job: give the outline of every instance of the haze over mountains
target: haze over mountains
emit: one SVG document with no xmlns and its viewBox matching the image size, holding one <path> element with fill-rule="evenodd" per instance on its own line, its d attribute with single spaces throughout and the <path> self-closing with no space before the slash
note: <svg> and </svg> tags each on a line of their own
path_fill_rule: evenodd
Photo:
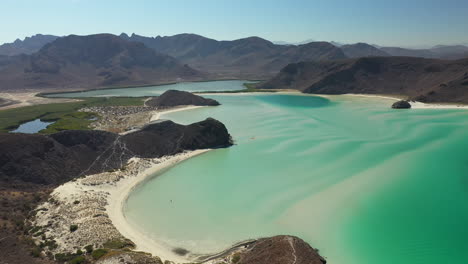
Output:
<svg viewBox="0 0 468 264">
<path fill-rule="evenodd" d="M 193 34 L 182 34 L 166 37 L 154 37 L 156 38 L 145 37 L 133 34 L 129 37 L 126 33 L 120 36 L 126 40 L 141 42 L 147 46 L 156 50 L 174 57 L 182 62 L 202 71 L 214 73 L 226 76 L 240 77 L 241 76 L 257 78 L 266 77 L 276 73 L 283 67 L 289 63 L 298 62 L 304 60 L 328 60 L 341 59 L 346 57 L 342 51 L 334 46 L 327 42 L 313 42 L 302 45 L 277 45 L 264 39 L 257 37 L 252 37 L 230 41 L 220 41 Z"/>
<path fill-rule="evenodd" d="M 430 49 L 411 49 L 383 47 L 362 43 L 339 45 L 326 42 L 312 42 L 300 45 L 279 45 L 258 37 L 252 37 L 229 41 L 220 41 L 193 34 L 182 34 L 164 37 L 150 37 L 122 34 L 118 36 L 107 34 L 59 37 L 38 35 L 24 40 L 2 45 L 9 55 L 0 55 L 0 90 L 22 90 L 26 89 L 43 90 L 71 90 L 109 87 L 151 85 L 171 82 L 237 78 L 236 79 L 273 79 L 263 85 L 264 88 L 294 88 L 305 92 L 330 93 L 381 93 L 405 95 L 425 101 L 468 102 L 468 95 L 465 99 L 467 69 L 466 60 L 455 61 L 455 59 L 468 58 L 468 47 L 460 45 L 450 46 L 437 46 Z M 39 48 L 44 41 L 48 43 Z"/>
<path fill-rule="evenodd" d="M 172 36 L 167 36 L 147 37 L 134 34 L 130 36 L 122 32 L 121 37 L 128 40 L 142 42 L 149 47 L 155 49 L 159 52 L 168 54 L 177 58 L 183 54 L 188 55 L 187 59 L 191 56 L 198 55 L 205 56 L 222 49 L 231 48 L 239 44 L 245 43 L 252 39 L 256 39 L 260 42 L 262 41 L 266 44 L 278 46 L 298 46 L 316 42 L 323 43 L 323 41 L 315 41 L 311 39 L 295 43 L 283 41 L 276 41 L 272 42 L 256 37 L 247 38 L 230 41 L 219 41 L 194 34 L 180 34 Z M 431 48 L 421 49 L 381 46 L 364 43 L 346 44 L 333 41 L 328 42 L 337 47 L 341 48 L 347 57 L 387 56 L 403 56 L 446 59 L 458 59 L 468 57 L 468 44 L 460 45 L 437 45 Z M 31 54 L 36 52 L 46 44 L 51 42 L 60 37 L 57 36 L 38 34 L 21 40 L 18 39 L 14 42 L 0 45 L 0 55 L 12 56 L 22 54 Z M 176 44 L 176 47 L 169 47 L 168 44 Z"/>
</svg>

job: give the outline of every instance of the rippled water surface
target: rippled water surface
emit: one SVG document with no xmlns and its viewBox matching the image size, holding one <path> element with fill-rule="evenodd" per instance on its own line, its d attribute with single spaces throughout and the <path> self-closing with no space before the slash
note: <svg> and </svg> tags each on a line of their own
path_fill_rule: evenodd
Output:
<svg viewBox="0 0 468 264">
<path fill-rule="evenodd" d="M 330 263 L 348 264 L 433 263 L 468 263 L 468 156 L 468 112 L 461 110 L 391 110 L 392 100 L 337 96 L 327 99 L 313 96 L 265 94 L 261 95 L 212 95 L 223 105 L 167 114 L 165 117 L 184 124 L 212 117 L 224 122 L 237 144 L 231 148 L 215 150 L 181 163 L 137 188 L 130 196 L 124 213 L 133 226 L 157 240 L 196 252 L 205 253 L 221 250 L 235 242 L 249 238 L 279 234 L 290 234 L 299 236 L 321 251 Z"/>
</svg>

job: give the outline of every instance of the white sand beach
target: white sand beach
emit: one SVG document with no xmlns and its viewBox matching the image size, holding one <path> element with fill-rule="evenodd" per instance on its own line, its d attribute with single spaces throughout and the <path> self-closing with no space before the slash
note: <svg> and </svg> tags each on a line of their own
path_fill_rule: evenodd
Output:
<svg viewBox="0 0 468 264">
<path fill-rule="evenodd" d="M 44 232 L 49 237 L 55 237 L 58 246 L 52 253 L 68 252 L 85 247 L 87 245 L 94 245 L 100 248 L 106 241 L 129 239 L 135 244 L 135 250 L 147 252 L 164 260 L 170 260 L 176 262 L 187 262 L 188 260 L 172 252 L 172 248 L 149 238 L 143 233 L 131 226 L 125 216 L 123 211 L 125 203 L 129 195 L 138 185 L 143 183 L 151 177 L 183 161 L 209 151 L 210 149 L 189 151 L 170 156 L 153 159 L 132 158 L 128 163 L 125 169 L 91 175 L 68 182 L 56 188 L 51 195 L 52 199 L 40 205 L 40 209 L 33 222 L 33 226 L 45 227 Z M 74 224 L 78 225 L 78 230 L 74 232 L 69 232 L 69 227 Z"/>
<path fill-rule="evenodd" d="M 413 109 L 468 109 L 468 105 L 456 104 L 450 104 L 426 103 L 415 101 L 410 101 L 411 107 Z M 356 96 L 361 97 L 378 98 L 391 100 L 398 101 L 404 99 L 402 98 L 394 97 L 382 95 L 359 94 L 344 94 L 347 96 Z"/>
<path fill-rule="evenodd" d="M 107 241 L 115 239 L 130 239 L 135 245 L 135 250 L 150 253 L 162 259 L 176 262 L 188 262 L 187 259 L 172 252 L 172 248 L 162 243 L 152 239 L 132 226 L 127 220 L 124 214 L 124 206 L 129 195 L 138 185 L 143 183 L 153 176 L 183 161 L 209 151 L 211 149 L 201 149 L 153 159 L 131 158 L 123 169 L 91 175 L 68 182 L 56 188 L 51 195 L 52 199 L 42 204 L 37 208 L 41 208 L 33 222 L 34 226 L 51 227 L 44 230 L 47 235 L 55 237 L 59 247 L 51 253 L 65 252 L 82 248 L 87 245 L 102 245 Z M 185 106 L 161 111 L 154 111 L 151 120 L 157 120 L 164 114 L 202 107 L 203 106 Z M 76 232 L 70 233 L 69 226 L 76 223 L 79 227 Z M 54 219 L 53 224 L 49 219 Z"/>
<path fill-rule="evenodd" d="M 155 121 L 159 119 L 165 114 L 182 111 L 200 108 L 203 107 L 207 107 L 205 106 L 196 106 L 190 105 L 192 106 L 183 106 L 175 107 L 167 109 L 154 111 L 150 121 Z"/>
<path fill-rule="evenodd" d="M 163 158 L 163 161 L 145 170 L 134 177 L 127 177 L 117 182 L 115 186 L 109 186 L 108 191 L 109 195 L 107 200 L 108 204 L 106 208 L 108 214 L 113 224 L 123 236 L 133 241 L 136 245 L 135 250 L 147 252 L 159 257 L 164 260 L 169 260 L 177 262 L 183 262 L 188 260 L 173 253 L 170 248 L 150 238 L 146 235 L 130 225 L 125 216 L 123 211 L 125 203 L 130 193 L 140 184 L 147 180 L 149 176 L 153 175 L 177 164 L 178 163 L 206 152 L 210 149 L 205 149 L 203 150 L 197 150 Z"/>
</svg>

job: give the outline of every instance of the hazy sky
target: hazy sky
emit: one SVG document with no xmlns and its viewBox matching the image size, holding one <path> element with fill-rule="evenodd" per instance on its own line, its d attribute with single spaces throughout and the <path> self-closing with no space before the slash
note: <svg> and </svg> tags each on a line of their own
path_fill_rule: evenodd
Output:
<svg viewBox="0 0 468 264">
<path fill-rule="evenodd" d="M 149 36 L 170 35 L 181 33 L 194 33 L 220 40 L 227 40 L 251 36 L 259 36 L 270 40 L 296 42 L 308 39 L 334 41 L 349 43 L 364 42 L 382 45 L 415 46 L 423 45 L 468 43 L 468 0 L 237 0 L 80 0 L 0 0 L 0 43 L 9 42 L 38 33 L 60 35 L 77 34 L 81 35 L 106 32 L 117 34 L 124 32 Z"/>
</svg>

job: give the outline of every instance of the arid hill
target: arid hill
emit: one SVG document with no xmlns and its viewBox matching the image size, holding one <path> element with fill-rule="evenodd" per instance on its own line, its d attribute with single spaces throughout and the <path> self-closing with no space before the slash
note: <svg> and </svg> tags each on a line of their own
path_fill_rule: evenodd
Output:
<svg viewBox="0 0 468 264">
<path fill-rule="evenodd" d="M 404 95 L 416 100 L 426 102 L 441 102 L 468 103 L 468 59 L 453 61 L 406 57 L 371 57 L 365 58 L 323 62 L 303 62 L 289 65 L 282 69 L 280 73 L 270 80 L 259 85 L 259 88 L 270 89 L 297 89 L 306 93 L 329 94 L 341 94 L 352 93 L 373 94 Z"/>
<path fill-rule="evenodd" d="M 327 42 L 313 42 L 302 45 L 277 45 L 264 39 L 257 37 L 252 37 L 229 41 L 220 41 L 193 34 L 182 34 L 171 36 L 159 37 L 145 37 L 134 34 L 130 36 L 122 33 L 121 38 L 129 40 L 143 43 L 147 46 L 157 51 L 174 57 L 184 63 L 188 64 L 196 69 L 206 72 L 210 72 L 222 76 L 244 78 L 260 78 L 266 76 L 272 76 L 289 63 L 307 60 L 327 60 L 342 59 L 346 57 L 340 49 Z"/>
<path fill-rule="evenodd" d="M 210 118 L 203 121 L 186 126 L 177 124 L 171 121 L 164 121 L 148 125 L 141 130 L 122 136 L 108 132 L 94 130 L 90 131 L 69 130 L 47 136 L 35 134 L 0 134 L 0 148 L 3 150 L 0 155 L 0 183 L 5 186 L 15 184 L 29 184 L 54 185 L 66 182 L 78 176 L 97 173 L 109 170 L 121 168 L 132 157 L 155 158 L 167 155 L 172 155 L 187 150 L 222 147 L 231 145 L 230 136 L 223 124 L 216 120 Z"/>
<path fill-rule="evenodd" d="M 231 145 L 230 135 L 223 124 L 213 119 L 206 120 L 186 126 L 167 121 L 147 125 L 142 130 L 122 136 L 104 131 L 87 131 L 69 130 L 46 136 L 34 134 L 14 134 L 0 133 L 0 201 L 0 249 L 0 263 L 54 263 L 46 258 L 38 258 L 38 252 L 31 251 L 35 246 L 27 236 L 28 230 L 24 220 L 35 208 L 42 201 L 46 200 L 51 190 L 61 184 L 80 176 L 121 168 L 132 157 L 150 158 L 173 154 L 188 150 L 222 147 Z"/>
<path fill-rule="evenodd" d="M 158 96 L 152 98 L 144 103 L 148 106 L 156 107 L 161 108 L 166 108 L 178 106 L 192 105 L 199 106 L 216 106 L 221 104 L 213 99 L 206 98 L 184 91 L 173 90 L 169 90 Z"/>
<path fill-rule="evenodd" d="M 250 264 L 282 264 L 286 263 L 307 264 L 327 264 L 326 260 L 318 254 L 318 251 L 298 237 L 281 235 L 283 236 L 277 236 L 260 239 L 253 244 L 250 248 L 240 255 L 239 263 Z"/>
<path fill-rule="evenodd" d="M 18 39 L 11 43 L 7 43 L 0 45 L 0 55 L 12 56 L 16 55 L 25 54 L 31 54 L 36 52 L 42 48 L 45 45 L 53 41 L 59 37 L 56 36 L 39 34 L 29 37 L 27 37 L 23 40 Z"/>
<path fill-rule="evenodd" d="M 72 35 L 67 37 L 60 38 L 46 45 L 36 53 L 29 55 L 16 56 L 13 61 L 0 68 L 1 90 L 39 89 L 43 90 L 50 89 L 57 89 L 64 90 L 118 86 L 155 84 L 180 80 L 198 80 L 203 76 L 200 72 L 180 63 L 175 59 L 167 55 L 161 54 L 147 47 L 141 43 L 127 41 L 117 36 L 109 34 L 97 34 L 99 35 L 79 36 Z"/>
</svg>

